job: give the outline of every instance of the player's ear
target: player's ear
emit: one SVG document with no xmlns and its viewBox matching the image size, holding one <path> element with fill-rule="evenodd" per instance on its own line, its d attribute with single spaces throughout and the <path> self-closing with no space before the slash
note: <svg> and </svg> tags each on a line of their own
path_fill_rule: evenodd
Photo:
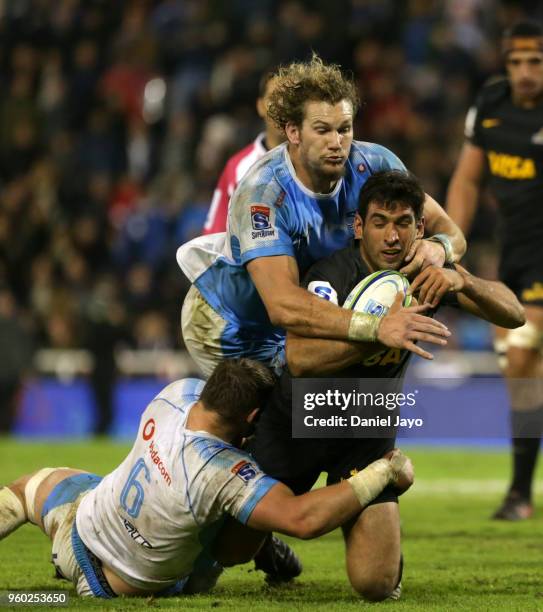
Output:
<svg viewBox="0 0 543 612">
<path fill-rule="evenodd" d="M 285 127 L 285 132 L 289 143 L 296 145 L 300 144 L 300 127 L 292 122 L 288 122 Z"/>
<path fill-rule="evenodd" d="M 257 112 L 260 118 L 265 119 L 267 115 L 267 110 L 265 98 L 261 97 L 259 97 L 256 102 L 256 106 Z"/>
<path fill-rule="evenodd" d="M 416 237 L 414 238 L 418 239 L 423 238 L 424 234 L 425 221 L 424 217 L 420 217 L 422 218 L 416 223 Z"/>
<path fill-rule="evenodd" d="M 359 213 L 357 212 L 356 211 L 353 223 L 354 237 L 356 239 L 360 239 L 362 238 L 363 228 L 363 221 Z"/>
<path fill-rule="evenodd" d="M 253 409 L 247 416 L 246 418 L 246 422 L 250 424 L 254 423 L 258 419 L 259 411 L 260 413 L 260 408 L 256 407 L 258 408 Z"/>
</svg>

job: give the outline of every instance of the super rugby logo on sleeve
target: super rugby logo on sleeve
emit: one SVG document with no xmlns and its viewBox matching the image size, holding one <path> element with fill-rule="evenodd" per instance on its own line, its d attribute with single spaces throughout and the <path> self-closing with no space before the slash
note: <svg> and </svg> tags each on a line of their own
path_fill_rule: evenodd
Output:
<svg viewBox="0 0 543 612">
<path fill-rule="evenodd" d="M 251 208 L 252 239 L 270 237 L 275 236 L 275 229 L 273 228 L 274 216 L 274 212 L 270 207 L 262 205 L 252 205 Z"/>
<path fill-rule="evenodd" d="M 325 281 L 311 281 L 308 285 L 307 289 L 319 297 L 326 300 L 338 305 L 337 293 L 329 283 Z"/>
<path fill-rule="evenodd" d="M 249 462 L 245 460 L 242 460 L 235 465 L 230 471 L 246 483 L 247 483 L 256 476 L 257 472 L 256 468 Z"/>
</svg>

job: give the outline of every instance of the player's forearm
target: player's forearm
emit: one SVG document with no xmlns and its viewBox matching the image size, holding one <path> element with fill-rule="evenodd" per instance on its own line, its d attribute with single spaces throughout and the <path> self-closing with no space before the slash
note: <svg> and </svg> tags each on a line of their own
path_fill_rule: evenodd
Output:
<svg viewBox="0 0 543 612">
<path fill-rule="evenodd" d="M 359 363 L 382 348 L 379 343 L 364 343 L 336 340 L 313 338 L 306 338 L 288 334 L 286 345 L 286 356 L 289 369 L 293 376 L 299 377 L 308 376 L 322 376 L 335 373 L 355 364 Z"/>
<path fill-rule="evenodd" d="M 335 529 L 343 524 L 361 511 L 362 507 L 350 484 L 345 482 L 315 490 L 300 496 L 293 497 L 291 503 L 295 505 L 295 509 L 291 513 L 291 521 L 276 530 L 291 536 L 303 539 L 310 539 L 318 537 Z"/>
<path fill-rule="evenodd" d="M 484 318 L 496 325 L 507 328 L 515 328 L 525 324 L 525 314 L 524 309 L 512 291 L 500 282 L 486 280 L 471 275 L 463 268 L 457 264 L 455 267 L 464 279 L 464 287 L 459 293 L 459 301 L 462 294 L 475 304 Z"/>
<path fill-rule="evenodd" d="M 463 231 L 451 217 L 447 215 L 441 206 L 427 194 L 425 204 L 425 212 L 428 216 L 426 220 L 426 233 L 432 235 L 439 234 L 443 234 L 447 236 L 450 242 L 452 249 L 452 257 L 453 261 L 459 261 L 465 253 L 467 245 Z"/>
<path fill-rule="evenodd" d="M 477 207 L 479 192 L 479 185 L 476 183 L 456 173 L 451 180 L 446 201 L 446 206 L 447 212 L 451 218 L 465 235 L 469 234 L 473 221 Z"/>
<path fill-rule="evenodd" d="M 319 338 L 344 340 L 348 338 L 352 312 L 341 308 L 327 301 L 313 295 L 303 288 L 289 286 L 286 290 L 274 296 L 273 302 L 268 305 L 268 313 L 272 323 L 297 335 L 312 338 Z"/>
</svg>

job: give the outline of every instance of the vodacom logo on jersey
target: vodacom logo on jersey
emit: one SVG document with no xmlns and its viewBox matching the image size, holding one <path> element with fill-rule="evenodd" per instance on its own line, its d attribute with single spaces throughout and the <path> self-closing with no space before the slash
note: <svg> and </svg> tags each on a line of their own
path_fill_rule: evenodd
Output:
<svg viewBox="0 0 543 612">
<path fill-rule="evenodd" d="M 155 440 L 151 440 L 148 447 L 149 454 L 153 463 L 157 468 L 169 487 L 171 484 L 171 477 L 163 462 L 158 449 L 155 444 Z M 151 418 L 145 424 L 142 431 L 142 436 L 145 441 L 150 440 L 154 435 L 156 428 L 155 420 Z"/>
<path fill-rule="evenodd" d="M 149 440 L 154 435 L 155 429 L 155 420 L 151 418 L 145 424 L 143 428 L 142 436 L 145 441 Z"/>
</svg>

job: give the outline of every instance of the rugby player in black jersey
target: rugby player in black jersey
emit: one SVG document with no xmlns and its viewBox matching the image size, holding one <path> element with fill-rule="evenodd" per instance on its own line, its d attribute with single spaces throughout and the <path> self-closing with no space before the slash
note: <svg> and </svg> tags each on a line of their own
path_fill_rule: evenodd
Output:
<svg viewBox="0 0 543 612">
<path fill-rule="evenodd" d="M 402 377 L 412 351 L 432 359 L 431 354 L 414 344 L 431 336 L 433 327 L 429 325 L 427 331 L 411 332 L 411 350 L 389 349 L 377 343 L 365 343 L 301 337 L 288 333 L 286 350 L 288 367 L 276 384 L 260 420 L 252 446 L 252 452 L 263 469 L 289 486 L 297 494 L 310 490 L 322 471 L 328 473 L 328 483 L 338 482 L 394 449 L 394 439 L 291 439 L 292 376 L 317 377 L 325 376 L 342 377 L 389 378 Z M 424 192 L 414 176 L 400 171 L 390 171 L 373 175 L 363 187 L 354 226 L 356 239 L 351 246 L 315 263 L 304 278 L 305 287 L 319 296 L 341 305 L 357 283 L 369 274 L 380 269 L 399 269 L 414 241 L 423 235 L 424 223 L 422 216 Z M 366 599 L 377 600 L 398 596 L 401 575 L 400 530 L 397 492 L 389 486 L 354 519 L 343 525 L 348 577 L 353 588 Z M 401 294 L 379 325 L 396 325 L 399 333 L 404 333 L 396 321 L 405 313 L 428 311 L 448 297 L 473 314 L 505 327 L 518 327 L 524 323 L 523 309 L 513 293 L 501 283 L 483 280 L 471 275 L 456 263 L 448 268 L 427 267 L 410 285 L 422 305 L 403 308 Z"/>
<path fill-rule="evenodd" d="M 500 364 L 509 384 L 512 413 L 513 472 L 511 483 L 502 506 L 493 514 L 496 519 L 521 520 L 533 515 L 532 484 L 543 428 L 543 382 L 541 353 L 543 346 L 543 30 L 540 24 L 528 21 L 518 23 L 504 34 L 502 46 L 507 76 L 493 79 L 482 88 L 475 105 L 468 113 L 466 124 L 466 140 L 450 184 L 447 200 L 448 212 L 466 234 L 470 228 L 482 189 L 485 185 L 498 203 L 500 252 L 499 278 L 511 288 L 525 307 L 527 324 L 512 332 L 496 329 L 496 350 L 503 355 Z"/>
</svg>

